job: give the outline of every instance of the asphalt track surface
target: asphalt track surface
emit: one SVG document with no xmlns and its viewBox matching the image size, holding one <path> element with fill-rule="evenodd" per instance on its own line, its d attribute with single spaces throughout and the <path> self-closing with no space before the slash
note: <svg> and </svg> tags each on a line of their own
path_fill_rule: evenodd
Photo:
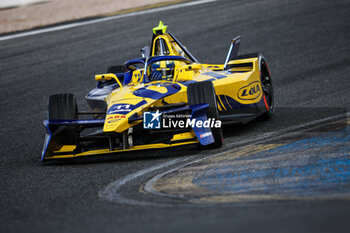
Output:
<svg viewBox="0 0 350 233">
<path fill-rule="evenodd" d="M 338 138 L 339 145 L 311 148 L 309 153 L 302 153 L 302 160 L 313 165 L 319 151 L 335 156 L 340 153 L 345 159 L 349 160 L 349 144 L 348 133 L 333 135 L 346 128 L 346 117 L 333 117 L 349 111 L 350 101 L 349 57 L 350 49 L 350 5 L 349 1 L 220 1 L 189 7 L 130 17 L 0 42 L 0 108 L 1 120 L 0 137 L 1 147 L 0 232 L 348 232 L 350 208 L 349 193 L 349 163 L 345 163 L 341 178 L 335 186 L 333 180 L 323 177 L 319 181 L 329 189 L 310 192 L 310 184 L 302 183 L 303 190 L 298 189 L 297 195 L 306 191 L 307 198 L 280 199 L 274 197 L 267 199 L 232 201 L 192 202 L 185 198 L 158 195 L 145 187 L 154 177 L 203 158 L 225 152 L 239 151 L 243 147 L 265 142 L 276 146 L 304 139 L 312 131 L 312 138 Z M 193 54 L 203 62 L 223 62 L 231 39 L 242 34 L 241 53 L 262 52 L 268 60 L 274 84 L 276 109 L 275 119 L 268 121 L 254 121 L 247 125 L 229 126 L 224 128 L 225 146 L 219 150 L 199 151 L 194 146 L 169 150 L 156 150 L 44 163 L 39 163 L 44 135 L 43 121 L 46 117 L 48 96 L 55 93 L 70 92 L 76 94 L 81 110 L 87 107 L 83 97 L 95 85 L 93 74 L 105 72 L 108 66 L 122 63 L 126 60 L 139 56 L 139 49 L 150 43 L 152 27 L 161 19 L 169 26 L 169 30 L 181 40 Z M 282 151 L 284 165 L 294 166 L 298 161 L 298 153 L 287 150 Z M 261 153 L 256 162 L 247 153 L 251 162 L 235 168 L 249 172 L 259 168 Z M 269 156 L 279 162 L 278 154 L 270 152 Z M 274 195 L 282 190 L 270 191 L 263 194 Z M 329 194 L 336 198 L 318 198 Z M 187 195 L 192 198 L 199 193 L 194 192 Z M 306 170 L 302 169 L 298 175 L 302 177 Z M 224 191 L 236 188 L 228 185 Z M 180 192 L 163 188 L 167 192 Z M 318 124 L 305 124 L 309 122 L 318 122 Z"/>
</svg>

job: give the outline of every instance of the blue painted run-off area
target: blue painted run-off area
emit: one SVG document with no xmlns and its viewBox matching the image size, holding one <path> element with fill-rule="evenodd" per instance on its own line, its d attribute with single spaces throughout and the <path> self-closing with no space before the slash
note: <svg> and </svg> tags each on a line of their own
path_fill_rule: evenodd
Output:
<svg viewBox="0 0 350 233">
<path fill-rule="evenodd" d="M 209 165 L 211 168 L 198 172 L 193 179 L 193 183 L 208 190 L 219 192 L 222 194 L 240 194 L 294 196 L 320 196 L 325 195 L 329 196 L 343 194 L 350 194 L 350 126 L 343 129 L 323 134 L 294 142 L 265 151 L 232 159 L 228 157 L 227 161 Z"/>
</svg>

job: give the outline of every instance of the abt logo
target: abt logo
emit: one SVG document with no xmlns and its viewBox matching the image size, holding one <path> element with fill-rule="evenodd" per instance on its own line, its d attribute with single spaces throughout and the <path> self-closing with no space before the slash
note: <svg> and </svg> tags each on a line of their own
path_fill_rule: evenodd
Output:
<svg viewBox="0 0 350 233">
<path fill-rule="evenodd" d="M 107 114 L 125 114 L 123 115 L 127 114 L 132 111 L 131 105 L 129 104 L 114 104 L 113 106 L 108 109 Z"/>
<path fill-rule="evenodd" d="M 143 127 L 145 129 L 160 129 L 161 127 L 161 112 L 160 114 L 158 109 L 156 112 L 144 112 L 143 117 L 144 118 Z"/>
</svg>

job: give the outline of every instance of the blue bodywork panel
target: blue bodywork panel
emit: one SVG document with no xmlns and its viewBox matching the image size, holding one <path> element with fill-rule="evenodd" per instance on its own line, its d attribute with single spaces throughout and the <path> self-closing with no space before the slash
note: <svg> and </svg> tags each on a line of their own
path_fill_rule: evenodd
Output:
<svg viewBox="0 0 350 233">
<path fill-rule="evenodd" d="M 196 127 L 196 126 L 192 128 L 201 144 L 202 145 L 208 145 L 212 143 L 214 143 L 214 139 L 210 127 Z M 190 109 L 192 109 L 192 113 L 190 119 L 200 120 L 204 122 L 205 121 L 208 119 L 207 116 L 206 111 L 209 106 L 209 104 L 198 104 L 194 105 L 189 105 Z"/>
</svg>

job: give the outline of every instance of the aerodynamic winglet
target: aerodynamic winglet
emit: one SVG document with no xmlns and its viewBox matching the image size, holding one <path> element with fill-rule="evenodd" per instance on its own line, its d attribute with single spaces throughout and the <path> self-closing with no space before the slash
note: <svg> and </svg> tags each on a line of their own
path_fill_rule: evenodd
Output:
<svg viewBox="0 0 350 233">
<path fill-rule="evenodd" d="M 233 39 L 231 44 L 227 55 L 226 58 L 224 65 L 224 70 L 226 69 L 227 63 L 230 61 L 228 60 L 233 60 L 237 58 L 238 54 L 238 52 L 240 44 L 241 36 L 239 36 Z"/>
</svg>

